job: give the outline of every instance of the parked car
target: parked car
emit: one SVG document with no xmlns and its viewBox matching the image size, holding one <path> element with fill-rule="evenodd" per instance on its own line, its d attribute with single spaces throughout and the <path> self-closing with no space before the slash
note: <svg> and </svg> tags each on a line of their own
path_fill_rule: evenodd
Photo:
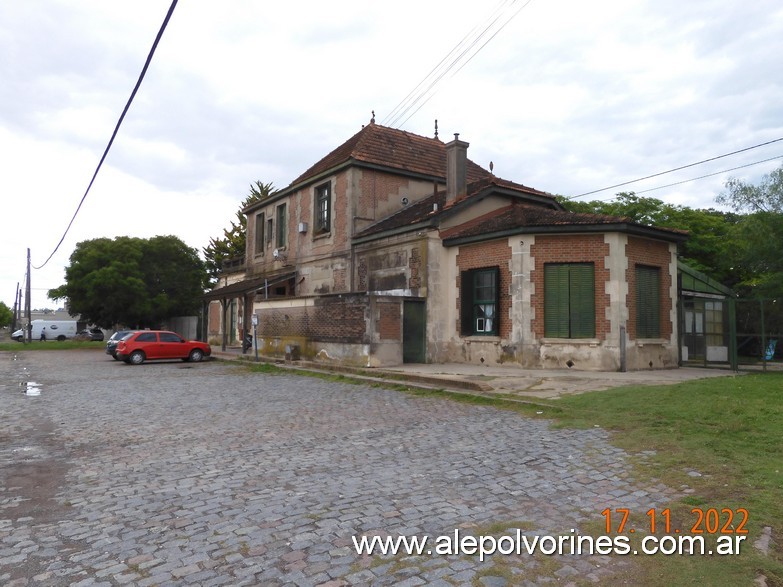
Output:
<svg viewBox="0 0 783 587">
<path fill-rule="evenodd" d="M 106 343 L 106 354 L 111 355 L 117 361 L 116 350 L 117 345 L 121 339 L 135 332 L 134 330 L 120 330 L 113 333 Z"/>
<path fill-rule="evenodd" d="M 147 360 L 155 360 L 178 359 L 194 362 L 198 362 L 211 355 L 211 348 L 209 344 L 201 341 L 187 340 L 177 333 L 169 331 L 159 331 L 146 330 L 133 333 L 122 338 L 116 346 L 116 358 L 130 364 L 138 365 Z"/>
<path fill-rule="evenodd" d="M 92 341 L 104 341 L 104 334 L 102 330 L 98 328 L 92 328 L 79 331 L 74 338 L 77 340 Z"/>
</svg>

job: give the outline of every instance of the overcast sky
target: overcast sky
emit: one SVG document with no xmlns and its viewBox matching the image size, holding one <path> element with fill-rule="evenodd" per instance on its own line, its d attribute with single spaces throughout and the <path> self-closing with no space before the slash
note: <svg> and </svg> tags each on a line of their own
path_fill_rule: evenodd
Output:
<svg viewBox="0 0 783 587">
<path fill-rule="evenodd" d="M 177 6 L 142 85 L 98 177 L 67 237 L 46 266 L 32 271 L 32 307 L 56 307 L 45 292 L 64 283 L 64 269 L 77 242 L 97 237 L 175 235 L 199 251 L 229 226 L 252 181 L 272 182 L 279 189 L 362 128 L 375 110 L 377 122 L 432 137 L 436 118 L 445 143 L 457 132 L 470 144 L 468 157 L 486 168 L 493 160 L 495 175 L 552 193 L 573 196 L 783 138 L 783 4 L 778 0 L 592 0 L 471 1 L 453 0 L 340 1 L 182 0 Z M 0 300 L 12 307 L 17 283 L 23 288 L 28 247 L 34 267 L 43 264 L 58 244 L 87 187 L 169 7 L 168 0 L 27 0 L 0 2 L 0 185 L 3 224 L 0 234 Z M 781 164 L 781 158 L 722 174 L 718 172 L 783 155 L 783 141 L 670 174 L 585 197 L 608 200 L 618 191 L 630 191 L 691 207 L 717 207 L 714 200 L 730 175 L 754 183 Z M 402 118 L 395 109 L 464 38 L 473 39 L 494 19 L 494 23 L 449 71 L 442 70 L 423 87 L 434 86 Z M 708 174 L 713 177 L 647 191 Z"/>
</svg>

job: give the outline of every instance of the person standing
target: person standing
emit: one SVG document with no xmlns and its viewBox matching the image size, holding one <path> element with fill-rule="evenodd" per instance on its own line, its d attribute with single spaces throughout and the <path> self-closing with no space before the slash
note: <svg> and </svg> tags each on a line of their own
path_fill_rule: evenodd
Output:
<svg viewBox="0 0 783 587">
<path fill-rule="evenodd" d="M 44 326 L 41 331 L 40 341 L 45 342 L 46 340 L 46 327 Z"/>
</svg>

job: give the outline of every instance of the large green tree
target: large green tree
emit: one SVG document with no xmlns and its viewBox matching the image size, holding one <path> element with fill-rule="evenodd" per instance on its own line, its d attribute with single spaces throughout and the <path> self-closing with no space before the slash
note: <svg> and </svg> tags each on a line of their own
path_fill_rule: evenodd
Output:
<svg viewBox="0 0 783 587">
<path fill-rule="evenodd" d="M 9 325 L 12 321 L 13 317 L 13 312 L 5 303 L 0 301 L 0 327 Z"/>
<path fill-rule="evenodd" d="M 48 292 L 50 298 L 67 300 L 71 313 L 104 328 L 111 328 L 118 324 L 138 328 L 159 326 L 162 321 L 173 316 L 189 315 L 198 311 L 207 282 L 207 274 L 197 251 L 189 247 L 176 236 L 159 236 L 149 239 L 126 237 L 92 239 L 78 243 L 65 270 L 66 283 Z"/>
<path fill-rule="evenodd" d="M 230 227 L 223 230 L 223 236 L 210 239 L 209 245 L 203 248 L 205 262 L 211 285 L 215 284 L 226 260 L 244 257 L 246 253 L 246 236 L 247 220 L 243 210 L 251 204 L 266 198 L 274 191 L 273 183 L 264 183 L 258 180 L 250 185 L 250 192 L 242 202 L 236 213 L 236 222 L 232 221 Z"/>
<path fill-rule="evenodd" d="M 743 277 L 741 284 L 743 295 L 752 297 L 777 298 L 783 296 L 783 164 L 780 167 L 762 178 L 758 185 L 749 184 L 732 177 L 725 184 L 726 190 L 716 198 L 719 203 L 730 206 L 736 211 L 747 212 L 733 230 L 732 238 L 731 259 L 736 269 Z"/>
</svg>

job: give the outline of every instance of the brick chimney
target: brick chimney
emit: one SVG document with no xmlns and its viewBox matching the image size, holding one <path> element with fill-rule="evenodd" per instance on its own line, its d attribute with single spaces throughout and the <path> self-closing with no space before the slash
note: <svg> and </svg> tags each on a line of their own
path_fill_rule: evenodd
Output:
<svg viewBox="0 0 783 587">
<path fill-rule="evenodd" d="M 467 183 L 466 175 L 467 159 L 467 150 L 469 143 L 459 140 L 459 133 L 454 133 L 454 140 L 445 145 L 447 161 L 446 162 L 446 204 L 447 206 L 458 198 L 465 196 Z"/>
</svg>

